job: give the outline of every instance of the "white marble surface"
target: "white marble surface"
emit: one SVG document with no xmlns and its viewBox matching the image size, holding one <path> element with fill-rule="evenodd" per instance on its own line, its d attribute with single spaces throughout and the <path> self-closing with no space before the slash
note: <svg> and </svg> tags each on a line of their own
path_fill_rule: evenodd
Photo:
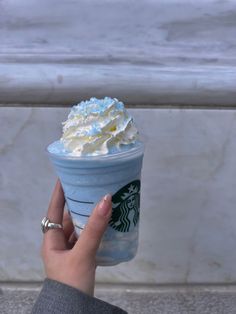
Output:
<svg viewBox="0 0 236 314">
<path fill-rule="evenodd" d="M 142 192 L 140 245 L 137 257 L 131 262 L 115 267 L 98 269 L 98 281 L 140 283 L 232 283 L 236 281 L 236 252 L 235 248 L 236 236 L 236 214 L 235 210 L 236 196 L 236 169 L 235 164 L 236 142 L 236 112 L 232 110 L 203 110 L 133 109 L 132 113 L 135 117 L 146 143 L 146 153 L 144 161 Z M 0 108 L 0 165 L 0 280 L 40 280 L 42 276 L 42 266 L 39 255 L 41 238 L 40 221 L 45 212 L 55 178 L 45 152 L 45 146 L 60 135 L 60 121 L 64 120 L 67 109 L 31 108 Z"/>
<path fill-rule="evenodd" d="M 84 0 L 74 1 L 50 0 L 23 0 L 19 1 L 1 0 L 0 8 L 0 103 L 32 103 L 68 104 L 79 98 L 84 99 L 90 94 L 101 96 L 107 94 L 125 97 L 125 101 L 130 104 L 153 105 L 215 105 L 235 106 L 236 64 L 236 2 L 232 0 L 207 0 L 203 1 L 183 0 L 164 0 L 158 1 L 148 0 L 130 1 Z"/>
</svg>

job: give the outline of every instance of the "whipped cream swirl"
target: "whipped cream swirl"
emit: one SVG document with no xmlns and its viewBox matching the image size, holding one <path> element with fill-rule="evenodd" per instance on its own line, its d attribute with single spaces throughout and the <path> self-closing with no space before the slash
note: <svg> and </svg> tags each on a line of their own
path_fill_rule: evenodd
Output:
<svg viewBox="0 0 236 314">
<path fill-rule="evenodd" d="M 111 153 L 115 149 L 119 149 L 121 145 L 128 145 L 134 143 L 138 138 L 138 132 L 136 128 L 132 117 L 130 116 L 125 108 L 123 103 L 114 98 L 105 97 L 104 99 L 91 98 L 90 100 L 84 101 L 72 107 L 71 112 L 69 113 L 67 121 L 63 122 L 63 135 L 61 140 L 71 156 L 93 156 Z"/>
</svg>

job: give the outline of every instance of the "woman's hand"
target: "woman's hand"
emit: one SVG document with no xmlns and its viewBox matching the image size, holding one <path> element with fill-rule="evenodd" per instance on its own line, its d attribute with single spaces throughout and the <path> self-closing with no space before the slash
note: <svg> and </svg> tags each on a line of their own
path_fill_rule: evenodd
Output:
<svg viewBox="0 0 236 314">
<path fill-rule="evenodd" d="M 96 263 L 95 256 L 104 232 L 106 228 L 111 215 L 111 196 L 107 195 L 100 201 L 94 209 L 89 219 L 87 224 L 77 240 L 74 233 L 74 228 L 71 220 L 68 214 L 63 215 L 65 202 L 64 194 L 59 180 L 58 179 L 49 206 L 47 216 L 52 222 L 62 224 L 64 229 L 50 229 L 45 233 L 42 248 L 42 255 L 46 274 L 48 278 L 58 281 L 78 289 L 89 295 L 93 295 L 94 290 Z"/>
</svg>

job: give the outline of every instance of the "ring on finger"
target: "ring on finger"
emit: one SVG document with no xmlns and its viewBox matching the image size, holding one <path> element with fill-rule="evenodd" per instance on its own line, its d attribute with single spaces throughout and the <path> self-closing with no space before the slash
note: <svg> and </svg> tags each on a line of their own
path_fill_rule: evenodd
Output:
<svg viewBox="0 0 236 314">
<path fill-rule="evenodd" d="M 61 229 L 63 228 L 61 224 L 51 222 L 49 219 L 50 218 L 44 217 L 41 222 L 41 229 L 43 233 L 46 233 L 48 230 L 53 229 Z"/>
</svg>

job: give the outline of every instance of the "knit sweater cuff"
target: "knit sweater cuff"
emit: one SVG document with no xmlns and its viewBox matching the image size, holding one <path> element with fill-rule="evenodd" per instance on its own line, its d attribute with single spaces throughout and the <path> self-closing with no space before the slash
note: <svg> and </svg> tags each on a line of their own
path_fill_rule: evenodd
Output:
<svg viewBox="0 0 236 314">
<path fill-rule="evenodd" d="M 46 313 L 61 314 L 67 313 L 76 314 L 80 313 L 93 314 L 126 314 L 128 313 L 119 308 L 115 306 L 94 297 L 92 297 L 84 293 L 77 289 L 67 285 L 54 280 L 45 279 L 42 289 L 34 306 L 32 310 L 32 314 L 42 314 Z"/>
</svg>

